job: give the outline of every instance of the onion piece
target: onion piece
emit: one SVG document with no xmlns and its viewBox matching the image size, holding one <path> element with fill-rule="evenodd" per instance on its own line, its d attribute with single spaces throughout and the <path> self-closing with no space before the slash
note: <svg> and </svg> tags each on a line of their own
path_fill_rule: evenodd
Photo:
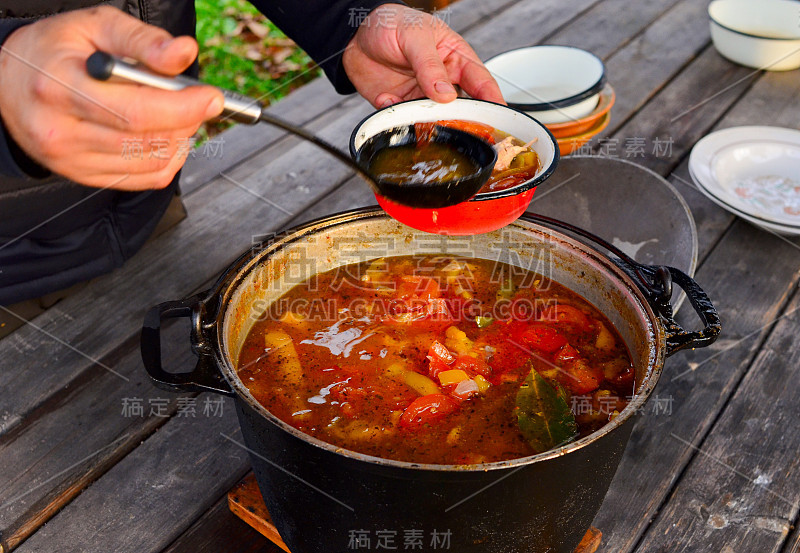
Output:
<svg viewBox="0 0 800 553">
<path fill-rule="evenodd" d="M 474 380 L 470 379 L 466 379 L 458 383 L 458 384 L 452 393 L 452 395 L 460 399 L 469 399 L 470 397 L 479 393 L 479 389 L 478 385 Z"/>
</svg>

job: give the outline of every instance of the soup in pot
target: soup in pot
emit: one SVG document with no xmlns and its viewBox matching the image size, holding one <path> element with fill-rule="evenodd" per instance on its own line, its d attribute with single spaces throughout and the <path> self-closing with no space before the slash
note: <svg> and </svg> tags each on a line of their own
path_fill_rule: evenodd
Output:
<svg viewBox="0 0 800 553">
<path fill-rule="evenodd" d="M 343 266 L 311 277 L 272 303 L 246 337 L 238 361 L 237 374 L 256 399 L 281 420 L 313 437 L 346 449 L 383 458 L 420 463 L 473 464 L 513 459 L 546 451 L 593 432 L 617 416 L 634 393 L 634 371 L 628 350 L 608 319 L 584 298 L 542 275 L 490 260 L 441 256 L 402 256 Z"/>
</svg>

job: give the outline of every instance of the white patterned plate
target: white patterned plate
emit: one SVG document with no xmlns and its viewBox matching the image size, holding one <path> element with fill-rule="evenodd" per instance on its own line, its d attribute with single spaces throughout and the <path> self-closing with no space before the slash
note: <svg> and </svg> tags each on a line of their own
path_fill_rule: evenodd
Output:
<svg viewBox="0 0 800 553">
<path fill-rule="evenodd" d="M 713 201 L 725 209 L 757 225 L 785 234 L 800 234 L 800 131 L 777 127 L 747 126 L 726 129 L 710 134 L 699 141 L 692 150 L 689 163 L 689 170 L 700 190 Z"/>
</svg>

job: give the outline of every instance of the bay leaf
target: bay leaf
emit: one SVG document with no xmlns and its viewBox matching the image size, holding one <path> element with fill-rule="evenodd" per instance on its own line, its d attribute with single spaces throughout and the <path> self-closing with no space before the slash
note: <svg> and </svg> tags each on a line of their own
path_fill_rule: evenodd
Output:
<svg viewBox="0 0 800 553">
<path fill-rule="evenodd" d="M 532 367 L 530 372 L 521 386 L 517 394 L 515 412 L 517 416 L 519 428 L 522 434 L 535 450 L 540 453 L 572 441 L 578 434 L 578 427 L 574 416 L 566 400 L 565 394 L 552 385 Z"/>
</svg>

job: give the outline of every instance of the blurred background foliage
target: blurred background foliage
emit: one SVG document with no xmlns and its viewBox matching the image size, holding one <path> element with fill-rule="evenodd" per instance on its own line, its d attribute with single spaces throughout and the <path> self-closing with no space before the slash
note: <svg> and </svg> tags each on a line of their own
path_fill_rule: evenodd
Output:
<svg viewBox="0 0 800 553">
<path fill-rule="evenodd" d="M 308 55 L 245 0 L 196 0 L 197 20 L 197 38 L 200 45 L 200 79 L 207 83 L 261 99 L 265 105 L 278 100 L 293 90 L 316 78 L 321 72 Z M 222 123 L 211 122 L 200 130 L 198 143 L 232 125 L 230 121 Z"/>
<path fill-rule="evenodd" d="M 200 47 L 200 79 L 207 83 L 239 92 L 260 99 L 265 105 L 276 101 L 322 74 L 310 57 L 251 5 L 244 0 L 195 0 L 197 15 L 197 37 Z M 208 122 L 198 133 L 198 144 L 219 133 L 235 123 L 227 122 Z M 429 11 L 443 8 L 455 0 L 412 0 L 407 4 Z M 298 6 L 302 6 L 302 1 L 298 0 Z"/>
</svg>

